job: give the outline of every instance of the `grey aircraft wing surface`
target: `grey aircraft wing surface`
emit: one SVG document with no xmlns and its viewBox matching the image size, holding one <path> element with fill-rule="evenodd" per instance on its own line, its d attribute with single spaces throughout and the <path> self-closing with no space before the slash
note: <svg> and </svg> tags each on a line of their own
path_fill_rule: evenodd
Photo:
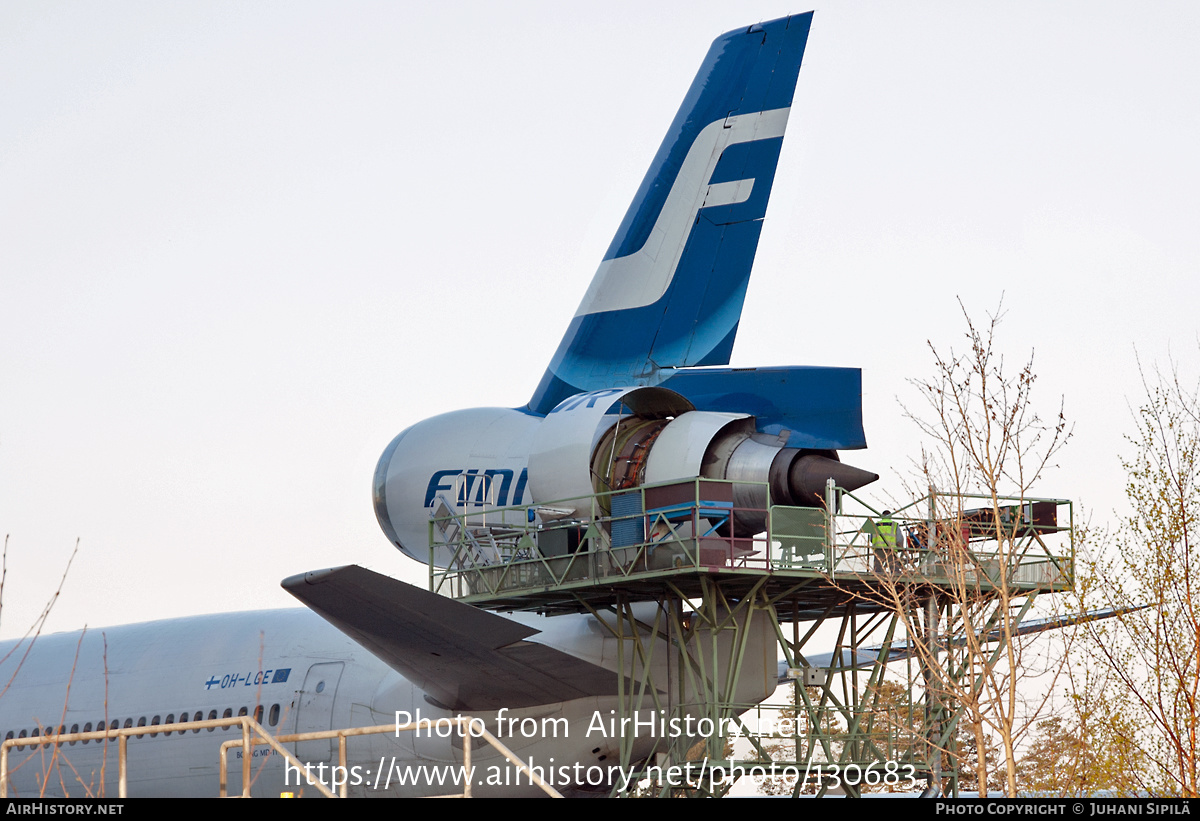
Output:
<svg viewBox="0 0 1200 821">
<path fill-rule="evenodd" d="M 538 630 L 354 565 L 297 574 L 284 580 L 281 585 L 321 616 L 450 710 L 476 711 L 524 707 L 618 693 L 616 673 L 528 639 Z"/>
</svg>

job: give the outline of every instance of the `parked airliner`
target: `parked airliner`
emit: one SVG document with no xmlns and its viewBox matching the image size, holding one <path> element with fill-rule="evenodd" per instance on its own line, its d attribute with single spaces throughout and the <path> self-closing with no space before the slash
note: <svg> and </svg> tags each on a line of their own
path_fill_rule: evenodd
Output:
<svg viewBox="0 0 1200 821">
<path fill-rule="evenodd" d="M 382 531 L 397 548 L 418 561 L 445 565 L 449 548 L 429 552 L 430 512 L 484 506 L 527 505 L 694 476 L 762 483 L 776 503 L 813 504 L 829 477 L 851 490 L 877 477 L 840 463 L 836 451 L 866 447 L 861 418 L 861 374 L 857 369 L 816 367 L 726 368 L 734 341 L 812 18 L 811 12 L 739 29 L 715 40 L 572 320 L 527 406 L 465 410 L 428 419 L 398 434 L 381 457 L 373 481 L 374 506 Z M 497 615 L 353 566 L 300 574 L 282 583 L 310 609 L 216 615 L 42 637 L 29 653 L 10 642 L 1 647 L 0 731 L 8 738 L 30 737 L 52 727 L 67 732 L 253 714 L 274 733 L 391 723 L 397 717 L 477 716 L 522 757 L 534 758 L 563 792 L 607 789 L 621 777 L 613 771 L 621 734 L 611 726 L 620 680 L 615 639 L 592 615 Z M 462 742 L 429 734 L 352 740 L 351 795 L 450 793 Z M 218 729 L 157 734 L 129 741 L 129 795 L 216 796 L 218 740 L 236 733 Z M 11 765 L 10 795 L 116 794 L 115 745 L 92 741 L 62 745 L 50 768 L 51 750 L 17 749 Z M 775 690 L 776 648 L 765 619 L 745 654 L 737 699 L 758 702 Z M 488 751 L 476 750 L 475 794 L 537 793 Z M 254 794 L 306 791 L 279 756 L 261 747 L 254 765 Z M 296 756 L 318 768 L 334 762 L 335 743 L 300 743 Z"/>
</svg>

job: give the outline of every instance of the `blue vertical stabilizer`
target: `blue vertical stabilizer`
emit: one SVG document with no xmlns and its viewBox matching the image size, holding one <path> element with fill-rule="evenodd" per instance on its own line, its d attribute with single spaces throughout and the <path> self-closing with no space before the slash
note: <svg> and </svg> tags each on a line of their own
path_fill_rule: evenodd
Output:
<svg viewBox="0 0 1200 821">
<path fill-rule="evenodd" d="M 728 364 L 812 17 L 810 12 L 731 32 L 714 41 L 567 331 L 529 403 L 529 410 L 544 415 L 563 399 L 579 392 L 618 386 L 659 384 L 667 375 L 659 369 Z"/>
</svg>

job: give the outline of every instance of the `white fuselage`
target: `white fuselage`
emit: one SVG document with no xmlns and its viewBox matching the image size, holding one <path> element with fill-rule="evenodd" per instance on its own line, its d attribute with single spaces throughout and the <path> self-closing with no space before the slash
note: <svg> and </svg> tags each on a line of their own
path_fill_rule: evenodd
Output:
<svg viewBox="0 0 1200 821">
<path fill-rule="evenodd" d="M 312 612 L 300 609 L 211 615 L 40 637 L 28 654 L 13 641 L 0 645 L 0 682 L 9 686 L 0 699 L 0 733 L 17 737 L 60 726 L 67 732 L 99 729 L 100 725 L 136 726 L 249 713 L 261 706 L 261 724 L 274 734 L 396 723 L 397 712 L 434 720 L 454 715 L 430 702 L 422 691 Z M 460 772 L 462 740 L 427 732 L 367 736 L 348 739 L 350 795 L 461 793 L 451 782 Z M 555 769 L 556 784 L 563 788 L 561 767 L 578 763 L 604 769 L 615 764 L 618 740 L 585 733 L 595 714 L 609 715 L 615 699 L 591 698 L 516 711 L 478 714 L 490 731 L 509 729 L 505 742 L 524 759 Z M 214 797 L 218 794 L 219 746 L 239 731 L 216 729 L 131 738 L 128 747 L 128 792 L 130 796 Z M 117 796 L 117 744 L 91 741 L 44 748 L 29 746 L 10 752 L 10 796 Z M 525 777 L 519 780 L 482 741 L 474 742 L 475 793 L 538 794 Z M 265 747 L 257 747 L 252 768 L 254 795 L 317 794 Z M 547 635 L 579 647 L 581 656 L 602 660 L 605 655 L 603 629 L 587 616 L 535 620 L 556 623 Z M 336 740 L 287 745 L 330 785 L 337 747 Z M 241 752 L 229 753 L 229 793 L 241 792 Z M 536 718 L 539 730 L 527 735 L 518 729 L 525 718 Z"/>
</svg>

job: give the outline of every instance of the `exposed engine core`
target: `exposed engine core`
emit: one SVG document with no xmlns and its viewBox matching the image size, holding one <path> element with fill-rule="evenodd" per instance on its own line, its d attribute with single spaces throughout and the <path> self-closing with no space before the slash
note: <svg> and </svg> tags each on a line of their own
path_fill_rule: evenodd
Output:
<svg viewBox="0 0 1200 821">
<path fill-rule="evenodd" d="M 831 478 L 842 489 L 854 490 L 876 480 L 879 476 L 841 463 L 835 451 L 817 451 L 786 447 L 787 435 L 775 436 L 756 432 L 754 417 L 690 410 L 666 419 L 647 412 L 622 416 L 601 434 L 592 456 L 591 469 L 594 491 L 600 493 L 667 481 L 699 477 L 733 482 L 734 507 L 747 511 L 765 511 L 770 504 L 797 506 L 818 506 L 823 503 L 826 481 Z M 756 532 L 766 528 L 764 514 L 741 512 L 736 519 L 740 530 Z"/>
<path fill-rule="evenodd" d="M 542 490 L 560 497 L 599 493 L 698 477 L 734 482 L 734 507 L 765 511 L 769 503 L 812 507 L 822 503 L 826 481 L 831 478 L 843 489 L 854 490 L 877 479 L 877 475 L 840 463 L 836 452 L 788 448 L 786 432 L 778 436 L 756 432 L 756 420 L 750 415 L 695 410 L 687 399 L 665 388 L 652 387 L 615 390 L 588 405 L 581 398 L 548 416 L 536 437 L 530 460 L 530 481 L 536 499 L 550 501 Z M 766 528 L 763 513 L 751 517 L 741 516 L 738 525 L 755 533 Z M 567 444 L 591 442 L 590 447 Z"/>
</svg>

